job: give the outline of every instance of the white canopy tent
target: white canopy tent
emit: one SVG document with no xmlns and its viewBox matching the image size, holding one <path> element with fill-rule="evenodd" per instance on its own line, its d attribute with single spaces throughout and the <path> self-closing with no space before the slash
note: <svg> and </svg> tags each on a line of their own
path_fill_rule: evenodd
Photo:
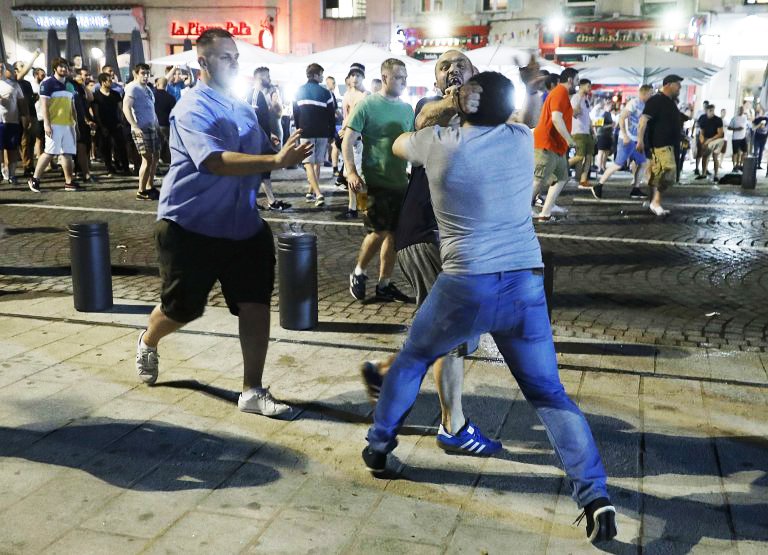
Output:
<svg viewBox="0 0 768 555">
<path fill-rule="evenodd" d="M 502 73 L 506 73 L 514 71 L 520 67 L 525 66 L 529 63 L 532 56 L 535 56 L 538 63 L 541 68 L 554 73 L 560 73 L 563 68 L 557 64 L 545 59 L 539 57 L 533 51 L 511 47 L 500 44 L 497 44 L 467 51 L 466 55 L 478 69 L 485 70 L 498 71 Z"/>
<path fill-rule="evenodd" d="M 272 52 L 238 39 L 234 39 L 238 49 L 240 65 L 246 70 L 252 70 L 261 65 L 270 67 L 285 63 L 287 59 L 286 57 Z M 175 54 L 153 59 L 149 61 L 150 64 L 168 66 L 174 65 L 179 66 L 187 66 L 193 69 L 200 69 L 197 61 L 198 55 L 195 47 L 194 49 Z"/>
<path fill-rule="evenodd" d="M 643 84 L 661 81 L 665 75 L 676 74 L 696 84 L 702 84 L 721 69 L 690 56 L 668 51 L 647 44 L 643 45 L 621 51 L 578 64 L 573 67 L 579 71 L 580 77 L 590 78 L 594 83 L 609 84 Z"/>
<path fill-rule="evenodd" d="M 379 78 L 381 63 L 389 58 L 396 58 L 405 64 L 408 74 L 408 86 L 414 86 L 421 85 L 430 86 L 434 80 L 434 69 L 432 64 L 427 64 L 405 55 L 396 55 L 388 50 L 363 42 L 359 42 L 345 46 L 322 51 L 300 57 L 292 58 L 289 63 L 303 78 L 305 68 L 311 63 L 318 63 L 323 67 L 325 76 L 333 75 L 339 83 L 343 82 L 352 63 L 360 63 L 366 67 L 366 79 Z"/>
</svg>

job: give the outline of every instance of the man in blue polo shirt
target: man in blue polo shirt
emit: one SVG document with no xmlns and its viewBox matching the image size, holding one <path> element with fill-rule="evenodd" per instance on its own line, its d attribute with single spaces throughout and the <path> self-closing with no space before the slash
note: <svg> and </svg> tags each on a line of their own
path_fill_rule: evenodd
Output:
<svg viewBox="0 0 768 555">
<path fill-rule="evenodd" d="M 298 146 L 300 130 L 291 135 L 282 150 L 275 154 L 262 154 L 272 151 L 251 107 L 233 96 L 230 88 L 238 69 L 238 51 L 231 34 L 221 29 L 208 29 L 197 40 L 198 61 L 201 67 L 201 81 L 177 105 L 170 118 L 170 144 L 172 159 L 161 193 L 155 235 L 162 281 L 161 302 L 151 313 L 147 329 L 140 334 L 137 345 L 136 365 L 140 380 L 151 385 L 157 380 L 159 361 L 157 346 L 161 339 L 202 315 L 211 289 L 218 279 L 230 313 L 239 317 L 239 329 L 244 362 L 243 391 L 237 403 L 241 411 L 274 416 L 290 411 L 290 407 L 275 400 L 261 384 L 267 350 L 270 316 L 269 307 L 274 278 L 274 246 L 270 227 L 260 218 L 256 200 L 262 172 L 295 165 L 312 153 L 312 145 Z"/>
</svg>

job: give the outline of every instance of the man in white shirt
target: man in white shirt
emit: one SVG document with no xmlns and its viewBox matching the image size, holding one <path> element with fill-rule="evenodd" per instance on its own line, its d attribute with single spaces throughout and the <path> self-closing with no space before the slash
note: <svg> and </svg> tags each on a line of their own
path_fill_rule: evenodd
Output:
<svg viewBox="0 0 768 555">
<path fill-rule="evenodd" d="M 587 79 L 580 79 L 578 91 L 571 98 L 571 104 L 574 111 L 572 121 L 572 135 L 576 145 L 576 153 L 569 161 L 569 167 L 576 167 L 576 175 L 579 179 L 579 188 L 590 189 L 591 187 L 588 182 L 589 171 L 592 163 L 594 153 L 595 143 L 592 127 L 588 97 L 591 91 L 591 81 Z"/>
<path fill-rule="evenodd" d="M 2 178 L 12 184 L 16 183 L 16 169 L 19 159 L 19 149 L 23 128 L 27 127 L 28 108 L 22 90 L 13 78 L 13 71 L 10 65 L 3 62 L 0 66 L 0 149 L 2 153 Z"/>
<path fill-rule="evenodd" d="M 727 128 L 732 131 L 732 159 L 734 171 L 743 169 L 743 159 L 747 152 L 747 139 L 746 141 L 749 119 L 744 113 L 744 107 L 740 106 L 735 116 L 731 120 Z"/>
</svg>

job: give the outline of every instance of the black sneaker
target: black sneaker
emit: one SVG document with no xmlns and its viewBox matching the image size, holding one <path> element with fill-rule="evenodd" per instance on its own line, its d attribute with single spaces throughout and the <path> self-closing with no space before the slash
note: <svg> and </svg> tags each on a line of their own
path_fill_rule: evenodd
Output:
<svg viewBox="0 0 768 555">
<path fill-rule="evenodd" d="M 28 180 L 28 186 L 31 191 L 35 193 L 39 193 L 41 192 L 39 179 L 38 179 L 34 177 L 30 177 Z"/>
<path fill-rule="evenodd" d="M 69 183 L 65 183 L 64 187 L 64 191 L 71 192 L 79 192 L 84 190 L 85 189 L 81 186 L 75 181 L 73 181 Z"/>
<path fill-rule="evenodd" d="M 405 303 L 409 303 L 414 302 L 412 298 L 402 293 L 391 281 L 387 286 L 383 287 L 377 284 L 376 289 L 376 297 L 380 300 L 389 302 L 393 301 Z"/>
<path fill-rule="evenodd" d="M 610 541 L 617 535 L 617 530 L 615 518 L 616 514 L 615 508 L 607 498 L 598 498 L 589 503 L 584 509 L 580 516 L 574 522 L 577 526 L 585 516 L 587 521 L 586 530 L 586 535 L 590 542 L 594 544 L 598 544 Z"/>
<path fill-rule="evenodd" d="M 367 469 L 374 474 L 382 474 L 386 469 L 386 464 L 387 454 L 378 452 L 373 450 L 369 447 L 365 447 L 362 452 L 362 457 Z"/>
<path fill-rule="evenodd" d="M 360 368 L 361 373 L 368 397 L 371 402 L 375 404 L 380 395 L 381 388 L 383 384 L 383 377 L 381 373 L 379 365 L 375 362 L 369 361 L 365 361 Z"/>
<path fill-rule="evenodd" d="M 693 179 L 697 180 L 701 180 L 706 179 L 707 175 L 705 174 L 699 174 Z"/>
<path fill-rule="evenodd" d="M 272 210 L 282 211 L 291 207 L 291 203 L 286 203 L 282 201 L 278 200 L 276 200 L 276 201 L 268 205 L 269 209 Z"/>
<path fill-rule="evenodd" d="M 596 184 L 591 188 L 591 192 L 594 198 L 598 200 L 602 199 L 602 192 L 603 188 L 602 184 Z"/>
<path fill-rule="evenodd" d="M 348 185 L 346 178 L 342 175 L 338 175 L 335 181 L 335 186 L 340 187 L 347 189 Z"/>
<path fill-rule="evenodd" d="M 699 169 L 697 168 L 695 168 L 694 171 L 694 175 L 696 175 L 696 176 L 700 175 Z"/>
<path fill-rule="evenodd" d="M 352 296 L 356 299 L 361 301 L 365 299 L 366 284 L 368 277 L 366 274 L 356 275 L 353 273 L 350 276 L 350 285 L 349 290 Z"/>
<path fill-rule="evenodd" d="M 630 198 L 635 199 L 646 199 L 647 195 L 641 191 L 638 187 L 633 187 L 630 192 Z"/>
</svg>

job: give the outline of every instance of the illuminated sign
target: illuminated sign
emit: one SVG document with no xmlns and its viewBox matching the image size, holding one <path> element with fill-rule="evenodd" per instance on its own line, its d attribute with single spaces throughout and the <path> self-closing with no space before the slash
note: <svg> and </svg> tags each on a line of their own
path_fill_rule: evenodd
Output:
<svg viewBox="0 0 768 555">
<path fill-rule="evenodd" d="M 79 29 L 104 29 L 110 27 L 110 19 L 104 15 L 98 14 L 75 14 Z M 48 15 L 36 15 L 32 17 L 39 28 L 67 28 L 68 17 Z"/>
<path fill-rule="evenodd" d="M 205 24 L 198 21 L 189 21 L 186 25 L 182 23 L 176 22 L 171 22 L 171 35 L 183 37 L 198 37 L 201 33 L 210 28 L 221 28 L 226 30 L 234 36 L 244 36 L 248 37 L 253 36 L 253 28 L 245 22 L 234 22 L 228 21 L 223 24 L 219 23 Z"/>
</svg>

